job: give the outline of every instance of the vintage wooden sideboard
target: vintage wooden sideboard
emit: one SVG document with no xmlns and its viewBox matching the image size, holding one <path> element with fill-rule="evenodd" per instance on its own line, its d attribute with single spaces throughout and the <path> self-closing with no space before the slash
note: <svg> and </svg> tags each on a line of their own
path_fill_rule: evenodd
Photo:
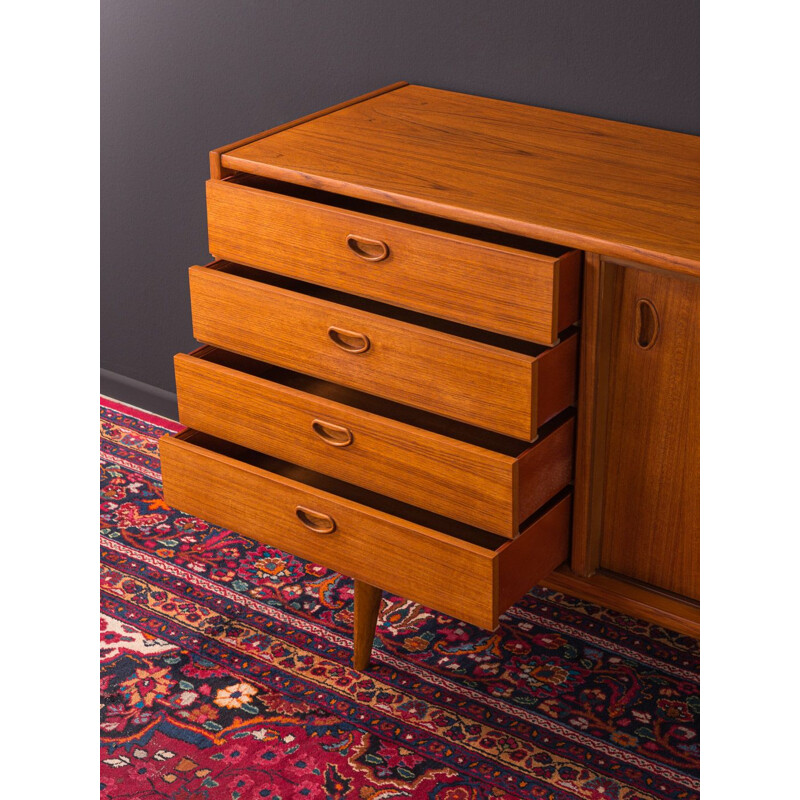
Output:
<svg viewBox="0 0 800 800">
<path fill-rule="evenodd" d="M 699 635 L 699 141 L 697 137 L 399 83 L 211 152 L 211 175 L 207 188 L 210 264 L 189 269 L 194 335 L 204 345 L 174 359 L 180 418 L 188 430 L 160 441 L 165 499 L 182 510 L 355 578 L 354 665 L 363 670 L 369 661 L 382 589 L 491 630 L 505 610 L 538 582 L 688 634 Z"/>
</svg>

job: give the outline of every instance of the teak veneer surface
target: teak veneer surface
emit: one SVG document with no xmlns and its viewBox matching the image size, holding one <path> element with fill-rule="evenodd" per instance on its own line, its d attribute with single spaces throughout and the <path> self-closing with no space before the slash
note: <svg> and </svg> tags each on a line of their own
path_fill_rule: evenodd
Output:
<svg viewBox="0 0 800 800">
<path fill-rule="evenodd" d="M 400 81 L 354 98 L 349 99 L 324 109 L 318 110 L 308 115 L 279 125 L 267 130 L 215 149 L 210 152 L 210 174 L 213 179 L 218 179 L 226 177 L 232 173 L 222 167 L 221 158 L 223 154 L 262 138 L 296 126 L 346 107 L 407 85 L 408 81 Z"/>
<path fill-rule="evenodd" d="M 408 84 L 221 152 L 222 168 L 268 177 L 617 257 L 690 274 L 699 274 L 699 137 Z"/>
<path fill-rule="evenodd" d="M 559 256 L 514 248 L 334 206 L 232 181 L 207 181 L 209 250 L 216 257 L 249 265 L 518 338 L 548 344 L 556 342 L 559 332 L 578 320 L 580 251 L 567 251 Z M 359 239 L 383 248 L 378 261 L 366 260 L 357 246 Z"/>
<path fill-rule="evenodd" d="M 224 261 L 203 267 L 197 265 L 189 270 L 194 334 L 199 341 L 364 391 L 519 439 L 533 441 L 539 426 L 574 403 L 576 387 L 577 335 L 573 333 L 552 349 L 474 331 L 481 341 L 448 332 L 454 328 L 440 321 L 416 315 L 314 287 Z M 331 340 L 330 328 L 351 331 L 370 345 L 364 353 L 347 352 Z M 491 343 L 496 340 L 517 347 L 513 351 Z"/>
<path fill-rule="evenodd" d="M 693 599 L 699 600 L 700 472 L 700 380 L 699 281 L 634 269 L 617 269 L 614 282 L 607 421 L 600 567 Z M 635 342 L 637 303 L 644 300 L 651 304 L 657 316 L 657 336 L 652 346 L 644 350 Z"/>
</svg>

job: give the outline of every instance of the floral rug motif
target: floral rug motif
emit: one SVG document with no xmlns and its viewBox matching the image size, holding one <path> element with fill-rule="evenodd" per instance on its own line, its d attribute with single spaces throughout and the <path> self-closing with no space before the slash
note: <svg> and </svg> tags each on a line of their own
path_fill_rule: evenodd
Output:
<svg viewBox="0 0 800 800">
<path fill-rule="evenodd" d="M 104 398 L 101 403 L 101 799 L 185 798 L 238 800 L 299 798 L 345 800 L 536 798 L 550 800 L 690 800 L 699 797 L 699 652 L 696 640 L 550 590 L 536 588 L 502 617 L 498 631 L 487 632 L 400 598 L 384 595 L 370 671 L 359 673 L 350 668 L 353 604 L 351 579 L 172 509 L 162 500 L 157 442 L 162 435 L 182 429 L 178 424 Z"/>
</svg>

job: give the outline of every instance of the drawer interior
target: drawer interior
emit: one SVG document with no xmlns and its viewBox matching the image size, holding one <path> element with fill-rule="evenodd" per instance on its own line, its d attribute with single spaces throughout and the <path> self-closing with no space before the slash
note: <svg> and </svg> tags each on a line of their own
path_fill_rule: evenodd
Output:
<svg viewBox="0 0 800 800">
<path fill-rule="evenodd" d="M 422 429 L 515 458 L 519 457 L 531 447 L 530 443 L 463 423 L 304 374 L 263 362 L 209 345 L 205 345 L 189 355 L 195 358 L 240 372 L 325 399 Z M 570 407 L 539 428 L 537 441 L 544 439 L 575 414 L 574 408 Z"/>
<path fill-rule="evenodd" d="M 400 518 L 473 544 L 490 551 L 496 551 L 509 543 L 509 539 L 416 507 L 342 481 L 188 428 L 174 437 L 211 452 L 216 453 L 331 494 Z M 540 509 L 519 527 L 523 530 L 533 523 L 569 494 L 572 489 L 566 488 Z"/>
<path fill-rule="evenodd" d="M 339 291 L 301 281 L 266 271 L 227 261 L 223 260 L 209 264 L 206 268 L 230 275 L 371 313 L 440 332 L 536 358 L 552 348 L 508 336 L 490 332 Z M 576 334 L 575 325 L 560 333 L 562 341 Z"/>
<path fill-rule="evenodd" d="M 571 251 L 569 248 L 551 243 L 424 214 L 365 200 L 249 174 L 240 173 L 225 180 L 231 183 L 283 195 L 326 206 L 369 215 L 487 243 L 507 247 L 556 259 Z"/>
</svg>

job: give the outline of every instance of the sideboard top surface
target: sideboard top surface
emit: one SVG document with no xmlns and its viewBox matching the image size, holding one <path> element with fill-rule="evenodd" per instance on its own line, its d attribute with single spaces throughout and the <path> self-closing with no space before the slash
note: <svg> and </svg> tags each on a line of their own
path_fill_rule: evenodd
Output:
<svg viewBox="0 0 800 800">
<path fill-rule="evenodd" d="M 578 248 L 690 274 L 699 274 L 699 137 L 413 85 L 400 85 L 333 108 L 327 112 L 220 150 L 222 168 L 255 174 Z"/>
</svg>

